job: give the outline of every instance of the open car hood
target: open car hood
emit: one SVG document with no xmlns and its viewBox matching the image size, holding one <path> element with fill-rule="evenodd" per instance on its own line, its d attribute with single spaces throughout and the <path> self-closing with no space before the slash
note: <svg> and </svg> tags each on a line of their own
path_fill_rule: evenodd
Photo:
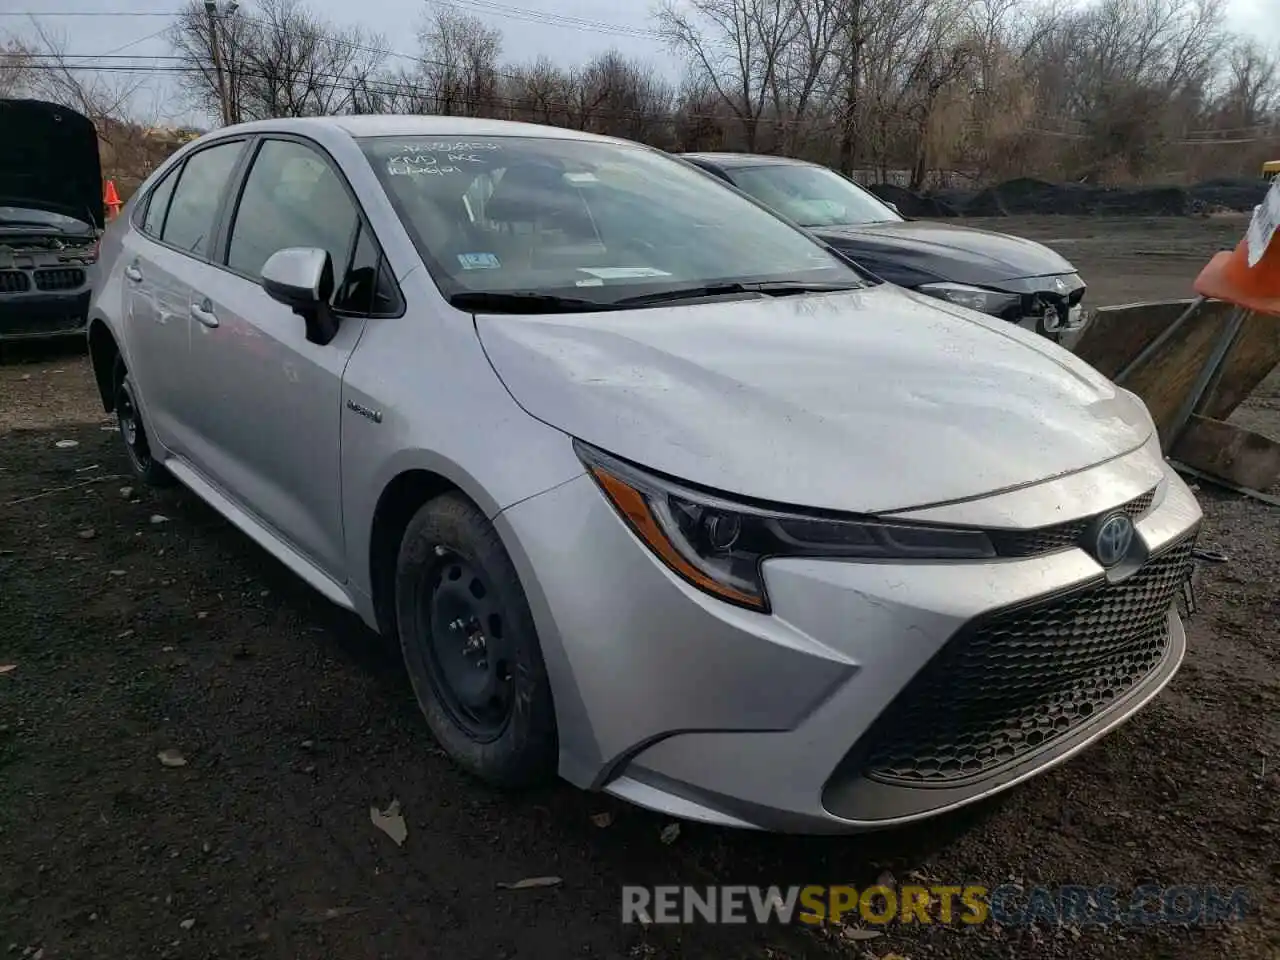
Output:
<svg viewBox="0 0 1280 960">
<path fill-rule="evenodd" d="M 559 316 L 476 316 L 478 333 L 494 368 L 517 401 L 532 415 L 606 451 L 686 482 L 758 500 L 859 513 L 889 512 L 986 495 L 1080 470 L 1140 448 L 1155 429 L 1139 399 L 1116 387 L 1075 356 L 1029 331 L 884 284 L 866 291 Z"/>
<path fill-rule="evenodd" d="M 70 109 L 48 102 L 24 99 L 0 99 L 0 202 L 0 206 L 21 206 L 51 211 L 80 219 L 99 229 L 104 225 L 101 169 L 97 134 L 93 124 L 88 118 Z"/>
</svg>

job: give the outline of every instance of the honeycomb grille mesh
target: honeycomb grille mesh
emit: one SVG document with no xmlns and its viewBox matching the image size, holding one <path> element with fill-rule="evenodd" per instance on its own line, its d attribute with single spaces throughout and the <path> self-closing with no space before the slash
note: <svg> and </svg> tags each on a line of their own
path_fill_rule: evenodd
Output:
<svg viewBox="0 0 1280 960">
<path fill-rule="evenodd" d="M 36 270 L 34 276 L 36 288 L 45 291 L 72 290 L 79 287 L 85 283 L 85 271 L 77 267 L 66 267 L 62 268 L 48 268 Z"/>
<path fill-rule="evenodd" d="M 887 783 L 916 786 L 948 784 L 988 775 L 1056 742 L 1133 690 L 1162 662 L 1168 650 L 1167 613 L 1192 565 L 1194 534 L 1154 558 L 1126 581 L 1104 584 L 984 620 L 958 635 L 917 675 L 877 721 L 862 744 L 864 776 Z"/>
<path fill-rule="evenodd" d="M 988 532 L 997 555 L 1004 557 L 1030 557 L 1071 547 L 1079 543 L 1095 517 L 1087 517 L 1081 519 L 1025 531 L 1005 531 L 993 530 Z M 1154 489 L 1118 507 L 1133 519 L 1140 517 L 1151 507 L 1155 493 Z"/>
</svg>

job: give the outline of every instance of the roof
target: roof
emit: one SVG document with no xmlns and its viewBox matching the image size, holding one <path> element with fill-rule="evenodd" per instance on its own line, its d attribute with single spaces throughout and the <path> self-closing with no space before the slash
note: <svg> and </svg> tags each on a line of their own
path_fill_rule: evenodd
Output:
<svg viewBox="0 0 1280 960">
<path fill-rule="evenodd" d="M 703 160 L 725 168 L 736 168 L 771 165 L 791 165 L 816 166 L 807 161 L 791 158 L 760 154 L 721 152 L 692 152 L 678 155 L 689 160 Z"/>
<path fill-rule="evenodd" d="M 619 143 L 624 141 L 574 130 L 544 125 L 479 118 L 426 115 L 388 115 L 384 114 L 272 119 L 250 122 L 219 128 L 216 133 L 269 131 L 306 133 L 320 128 L 341 130 L 353 137 L 404 136 L 493 137 L 518 136 Z"/>
</svg>

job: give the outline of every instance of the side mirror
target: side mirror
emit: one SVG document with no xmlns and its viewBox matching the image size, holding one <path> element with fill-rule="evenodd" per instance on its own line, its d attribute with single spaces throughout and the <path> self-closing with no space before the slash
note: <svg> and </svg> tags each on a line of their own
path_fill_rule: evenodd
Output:
<svg viewBox="0 0 1280 960">
<path fill-rule="evenodd" d="M 328 252 L 321 248 L 284 248 L 271 255 L 263 266 L 261 276 L 264 290 L 270 297 L 287 306 L 305 321 L 308 341 L 322 345 L 331 342 L 337 332 L 338 322 L 328 305 L 334 286 L 334 274 L 332 260 Z"/>
</svg>

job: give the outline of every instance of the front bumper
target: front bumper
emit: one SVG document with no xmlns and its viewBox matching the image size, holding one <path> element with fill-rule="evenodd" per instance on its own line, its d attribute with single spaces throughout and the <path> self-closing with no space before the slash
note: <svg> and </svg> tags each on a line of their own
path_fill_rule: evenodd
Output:
<svg viewBox="0 0 1280 960">
<path fill-rule="evenodd" d="M 988 797 L 1066 759 L 1132 715 L 1167 683 L 1180 665 L 1186 641 L 1172 601 L 1186 569 L 1200 510 L 1189 490 L 1151 445 L 1097 468 L 998 497 L 919 512 L 918 519 L 1006 527 L 1060 524 L 1153 493 L 1135 528 L 1151 559 L 1127 579 L 1113 585 L 1086 551 L 1070 545 L 1023 558 L 974 563 L 903 564 L 787 559 L 766 562 L 765 576 L 774 610 L 769 616 L 731 607 L 697 591 L 669 573 L 636 539 L 586 476 L 509 509 L 497 518 L 530 599 L 555 693 L 561 740 L 561 772 L 567 779 L 676 816 L 735 826 L 813 833 L 871 830 L 927 817 Z"/>
<path fill-rule="evenodd" d="M 86 284 L 83 289 L 69 292 L 47 293 L 34 292 L 12 295 L 0 294 L 0 341 L 59 337 L 70 335 L 83 335 L 86 329 L 91 291 Z"/>
<path fill-rule="evenodd" d="M 1082 330 L 1088 318 L 1082 303 L 1067 305 L 1065 314 L 1056 307 L 1043 308 L 1041 312 L 1033 312 L 1024 314 L 1016 321 L 1020 327 L 1048 336 L 1064 337 Z"/>
<path fill-rule="evenodd" d="M 1088 318 L 1083 302 L 1088 288 L 1077 273 L 1062 275 L 1026 278 L 999 285 L 1003 292 L 1019 295 L 1019 303 L 1003 317 L 1024 328 L 1059 341 L 1063 338 L 1079 332 L 1087 322 Z"/>
</svg>

